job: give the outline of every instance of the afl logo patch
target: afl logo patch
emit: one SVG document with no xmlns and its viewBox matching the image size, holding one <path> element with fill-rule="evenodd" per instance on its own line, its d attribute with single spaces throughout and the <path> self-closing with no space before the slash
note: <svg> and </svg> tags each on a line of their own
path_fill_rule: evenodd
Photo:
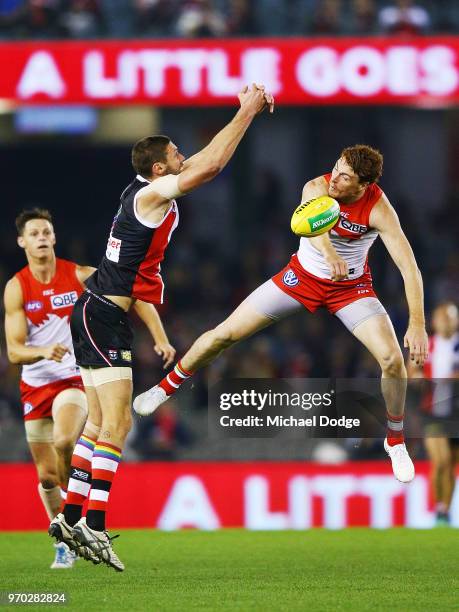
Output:
<svg viewBox="0 0 459 612">
<path fill-rule="evenodd" d="M 25 310 L 28 312 L 35 312 L 42 309 L 44 304 L 40 301 L 36 300 L 34 301 L 30 301 L 25 304 Z"/>
<path fill-rule="evenodd" d="M 284 274 L 283 279 L 283 283 L 288 286 L 291 287 L 295 286 L 299 283 L 299 279 L 298 278 L 293 271 L 289 270 Z"/>
</svg>

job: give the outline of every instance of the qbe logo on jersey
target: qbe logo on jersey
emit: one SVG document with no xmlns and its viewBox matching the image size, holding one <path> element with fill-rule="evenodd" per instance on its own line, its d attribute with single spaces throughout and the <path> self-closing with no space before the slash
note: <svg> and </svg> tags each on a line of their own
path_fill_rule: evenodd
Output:
<svg viewBox="0 0 459 612">
<path fill-rule="evenodd" d="M 78 298 L 78 295 L 76 291 L 69 292 L 52 296 L 50 298 L 51 305 L 53 310 L 59 309 L 67 307 L 74 305 Z"/>
<path fill-rule="evenodd" d="M 289 270 L 284 274 L 283 279 L 284 284 L 290 287 L 296 286 L 299 282 L 298 278 L 293 271 Z"/>
<path fill-rule="evenodd" d="M 120 252 L 122 241 L 119 239 L 115 238 L 110 234 L 107 245 L 106 254 L 106 258 L 114 262 L 118 263 L 119 261 Z"/>
</svg>

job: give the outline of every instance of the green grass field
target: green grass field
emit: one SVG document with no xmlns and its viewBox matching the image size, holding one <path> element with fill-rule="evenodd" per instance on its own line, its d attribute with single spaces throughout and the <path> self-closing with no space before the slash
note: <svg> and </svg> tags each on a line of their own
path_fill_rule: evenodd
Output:
<svg viewBox="0 0 459 612">
<path fill-rule="evenodd" d="M 191 531 L 164 533 L 155 531 L 125 530 L 114 544 L 116 550 L 127 567 L 123 574 L 104 566 L 95 566 L 81 559 L 72 570 L 49 570 L 53 552 L 50 538 L 42 533 L 0 533 L 0 590 L 19 592 L 49 592 L 66 591 L 70 602 L 64 609 L 172 611 L 202 610 L 217 611 L 295 611 L 376 610 L 395 611 L 459 610 L 458 536 L 456 530 L 442 529 L 426 531 L 396 529 L 385 531 L 353 529 L 335 532 L 320 530 L 300 532 L 249 532 L 241 530 L 226 530 L 210 533 Z M 39 609 L 55 609 L 59 606 L 38 605 Z"/>
</svg>

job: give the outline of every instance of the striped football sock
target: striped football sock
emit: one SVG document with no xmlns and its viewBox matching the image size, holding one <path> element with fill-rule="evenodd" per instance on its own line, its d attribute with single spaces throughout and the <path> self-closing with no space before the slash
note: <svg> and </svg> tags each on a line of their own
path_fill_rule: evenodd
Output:
<svg viewBox="0 0 459 612">
<path fill-rule="evenodd" d="M 105 518 L 111 486 L 120 461 L 121 461 L 122 450 L 114 445 L 99 440 L 95 447 L 92 462 L 92 484 L 90 492 L 86 517 L 87 525 L 92 529 L 99 531 L 105 531 Z"/>
<path fill-rule="evenodd" d="M 191 372 L 187 372 L 182 366 L 179 360 L 173 371 L 169 373 L 166 377 L 162 379 L 158 386 L 162 388 L 166 393 L 169 396 L 173 394 L 180 388 L 181 384 L 190 378 L 194 374 Z"/>
<path fill-rule="evenodd" d="M 77 442 L 72 456 L 70 477 L 67 489 L 67 497 L 64 509 L 64 516 L 67 523 L 71 526 L 75 525 L 81 517 L 83 505 L 89 493 L 91 485 L 91 463 L 94 450 L 97 440 L 83 433 Z"/>
<path fill-rule="evenodd" d="M 393 446 L 404 443 L 404 433 L 403 429 L 404 425 L 403 423 L 404 415 L 396 416 L 392 415 L 387 412 L 386 416 L 387 418 L 387 441 L 389 446 Z"/>
</svg>

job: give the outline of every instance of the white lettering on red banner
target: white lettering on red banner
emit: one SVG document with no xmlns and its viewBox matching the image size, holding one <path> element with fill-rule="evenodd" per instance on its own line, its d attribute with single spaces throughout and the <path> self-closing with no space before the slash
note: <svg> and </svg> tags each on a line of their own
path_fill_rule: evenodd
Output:
<svg viewBox="0 0 459 612">
<path fill-rule="evenodd" d="M 253 82 L 262 83 L 275 95 L 278 104 L 350 103 L 399 104 L 445 104 L 459 101 L 459 37 L 412 38 L 403 43 L 391 38 L 321 40 L 317 39 L 264 39 L 220 41 L 88 42 L 0 43 L 0 62 L 2 66 L 0 99 L 33 104 L 75 104 L 79 103 L 116 104 L 205 105 L 235 104 L 235 96 L 242 86 Z"/>
<path fill-rule="evenodd" d="M 296 462 L 274 463 L 270 462 L 256 463 L 153 463 L 123 464 L 119 470 L 112 492 L 109 515 L 111 527 L 158 528 L 169 531 L 185 528 L 212 530 L 222 527 L 243 527 L 254 530 L 308 529 L 314 527 L 337 529 L 353 526 L 384 528 L 403 525 L 415 528 L 431 528 L 435 518 L 429 487 L 429 465 L 425 462 L 416 462 L 416 480 L 404 486 L 393 478 L 389 461 L 371 462 L 346 463 L 338 466 Z M 47 525 L 47 519 L 36 493 L 36 473 L 32 464 L 0 464 L 0 488 L 13 481 L 22 482 L 2 502 L 0 517 L 0 530 L 42 529 Z M 459 486 L 452 502 L 450 515 L 452 525 L 459 528 Z"/>
</svg>

